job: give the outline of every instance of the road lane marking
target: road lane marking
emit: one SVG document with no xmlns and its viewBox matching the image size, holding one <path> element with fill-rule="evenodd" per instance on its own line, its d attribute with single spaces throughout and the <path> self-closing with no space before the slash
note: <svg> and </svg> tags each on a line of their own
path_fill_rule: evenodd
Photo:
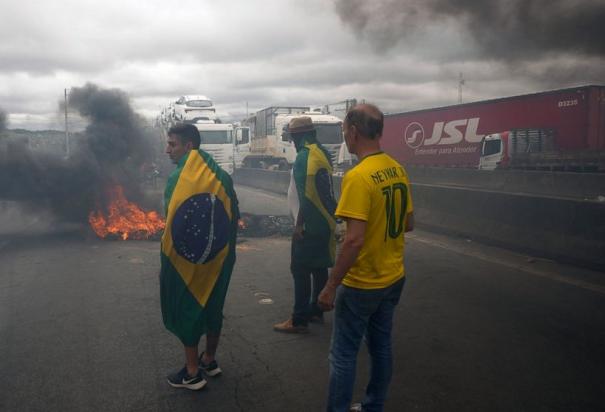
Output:
<svg viewBox="0 0 605 412">
<path fill-rule="evenodd" d="M 605 286 L 600 285 L 577 279 L 573 279 L 565 276 L 543 270 L 527 267 L 501 259 L 492 257 L 480 252 L 470 251 L 464 248 L 451 245 L 441 242 L 420 237 L 418 234 L 406 234 L 406 236 L 413 240 L 460 254 L 475 258 L 486 262 L 493 263 L 506 267 L 524 272 L 535 276 L 570 285 L 601 294 L 605 294 Z M 247 190 L 256 194 L 259 194 L 272 199 L 278 198 L 283 199 L 286 195 L 267 193 L 261 189 L 257 189 L 242 185 L 237 185 L 236 190 L 241 186 L 244 192 Z"/>
<path fill-rule="evenodd" d="M 486 262 L 493 263 L 513 269 L 525 272 L 532 275 L 567 284 L 598 293 L 605 294 L 605 287 L 600 285 L 577 279 L 573 279 L 565 276 L 546 271 L 533 268 L 529 268 L 506 260 L 492 257 L 480 252 L 467 250 L 464 248 L 421 237 L 416 234 L 410 234 L 405 236 L 415 241 L 426 244 L 460 254 L 475 258 Z"/>
<path fill-rule="evenodd" d="M 255 247 L 247 245 L 239 244 L 235 248 L 239 251 L 260 251 L 263 249 Z"/>
</svg>

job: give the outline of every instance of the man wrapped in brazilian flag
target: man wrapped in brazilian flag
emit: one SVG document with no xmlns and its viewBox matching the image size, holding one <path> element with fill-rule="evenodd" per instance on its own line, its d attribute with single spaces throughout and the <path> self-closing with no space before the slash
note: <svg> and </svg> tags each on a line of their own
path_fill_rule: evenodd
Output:
<svg viewBox="0 0 605 412">
<path fill-rule="evenodd" d="M 290 204 L 297 203 L 299 207 L 291 207 L 296 222 L 292 239 L 291 254 L 291 270 L 294 280 L 294 308 L 291 317 L 284 322 L 274 325 L 274 331 L 290 333 L 308 333 L 308 322 L 323 322 L 323 313 L 317 304 L 317 297 L 327 281 L 329 267 L 333 266 L 335 255 L 335 223 L 334 213 L 336 206 L 333 193 L 332 176 L 332 167 L 329 152 L 316 140 L 316 131 L 311 118 L 307 116 L 291 119 L 286 130 L 298 151 L 292 172 L 291 186 L 289 192 L 290 197 L 297 197 L 298 203 L 288 199 Z"/>
<path fill-rule="evenodd" d="M 168 383 L 174 387 L 195 390 L 203 389 L 207 382 L 203 374 L 214 377 L 222 372 L 215 359 L 222 323 L 222 312 L 225 298 L 235 260 L 235 244 L 239 215 L 237 199 L 230 176 L 218 166 L 209 154 L 200 149 L 200 133 L 194 125 L 184 124 L 169 128 L 166 152 L 177 166 L 168 179 L 165 191 L 166 225 L 161 244 L 161 260 L 160 289 L 162 314 L 165 327 L 179 338 L 185 347 L 186 366 L 179 371 L 168 376 Z M 198 357 L 198 342 L 206 333 L 206 350 Z"/>
</svg>

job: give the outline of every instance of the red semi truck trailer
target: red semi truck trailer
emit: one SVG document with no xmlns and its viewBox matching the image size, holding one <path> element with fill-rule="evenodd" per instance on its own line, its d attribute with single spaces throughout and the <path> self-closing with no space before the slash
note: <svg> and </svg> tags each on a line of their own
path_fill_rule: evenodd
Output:
<svg viewBox="0 0 605 412">
<path fill-rule="evenodd" d="M 605 86 L 585 86 L 497 99 L 403 113 L 387 114 L 385 118 L 382 145 L 384 150 L 406 165 L 478 168 L 487 135 L 490 142 L 490 156 L 494 155 L 494 136 L 507 136 L 514 130 L 547 130 L 552 142 L 542 146 L 550 151 L 542 156 L 525 157 L 523 162 L 502 162 L 501 167 L 517 167 L 543 169 L 580 170 L 578 163 L 590 161 L 590 170 L 605 170 Z"/>
</svg>

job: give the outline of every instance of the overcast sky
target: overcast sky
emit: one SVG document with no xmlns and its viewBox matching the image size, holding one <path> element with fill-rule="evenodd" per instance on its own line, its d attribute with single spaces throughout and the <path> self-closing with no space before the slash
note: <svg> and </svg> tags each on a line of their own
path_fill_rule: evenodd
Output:
<svg viewBox="0 0 605 412">
<path fill-rule="evenodd" d="M 92 82 L 102 87 L 123 89 L 131 98 L 136 110 L 151 119 L 161 107 L 182 94 L 205 94 L 214 100 L 221 118 L 240 120 L 248 103 L 250 112 L 272 105 L 319 105 L 349 98 L 367 99 L 387 111 L 403 111 L 457 103 L 459 72 L 465 74 L 464 102 L 585 84 L 605 84 L 605 0 L 519 0 L 474 2 L 469 0 L 341 0 L 187 1 L 64 0 L 60 2 L 41 0 L 0 0 L 3 19 L 0 29 L 0 109 L 8 113 L 9 128 L 62 128 L 58 105 L 64 89 Z"/>
</svg>

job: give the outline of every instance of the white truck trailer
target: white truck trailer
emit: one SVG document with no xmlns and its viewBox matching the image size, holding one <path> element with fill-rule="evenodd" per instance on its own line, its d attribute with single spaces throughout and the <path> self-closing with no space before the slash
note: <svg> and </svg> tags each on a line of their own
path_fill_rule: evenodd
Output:
<svg viewBox="0 0 605 412">
<path fill-rule="evenodd" d="M 290 168 L 296 157 L 296 152 L 293 144 L 283 132 L 290 120 L 300 116 L 307 116 L 311 118 L 316 128 L 318 141 L 329 151 L 334 165 L 337 163 L 338 155 L 343 144 L 342 120 L 335 116 L 328 114 L 322 114 L 320 110 L 311 112 L 309 107 L 270 107 L 259 111 L 242 123 L 243 129 L 250 128 L 250 138 L 248 144 L 244 140 L 245 130 L 238 132 L 237 143 L 237 151 L 243 167 L 268 168 L 283 170 Z"/>
</svg>

